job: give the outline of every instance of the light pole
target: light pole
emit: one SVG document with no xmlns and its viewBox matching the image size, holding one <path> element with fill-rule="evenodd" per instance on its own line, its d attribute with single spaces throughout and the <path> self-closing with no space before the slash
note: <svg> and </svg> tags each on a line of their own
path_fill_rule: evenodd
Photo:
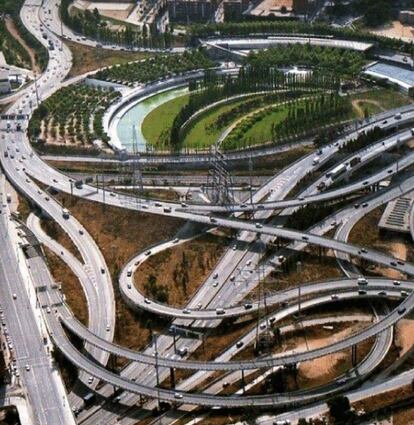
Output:
<svg viewBox="0 0 414 425">
<path fill-rule="evenodd" d="M 157 395 L 158 409 L 160 412 L 160 398 L 159 379 L 159 375 L 158 356 L 158 349 L 157 342 L 158 334 L 154 332 L 153 335 L 154 345 L 155 363 L 156 377 Z"/>
<path fill-rule="evenodd" d="M 297 269 L 297 274 L 299 275 L 298 288 L 298 317 L 302 316 L 301 315 L 301 277 L 300 277 L 302 270 L 302 265 L 301 261 L 297 261 L 296 265 Z"/>
<path fill-rule="evenodd" d="M 37 73 L 35 72 L 34 74 L 35 80 L 34 82 L 35 86 L 36 102 L 36 106 L 39 107 L 39 98 L 37 82 Z"/>
<path fill-rule="evenodd" d="M 253 196 L 252 181 L 253 163 L 251 155 L 249 158 L 249 176 L 250 194 L 250 202 L 252 206 L 253 204 Z"/>
<path fill-rule="evenodd" d="M 61 48 L 63 52 L 63 40 L 64 36 L 63 31 L 63 19 L 60 19 L 61 39 Z M 59 15 L 59 10 L 58 13 Z"/>
</svg>

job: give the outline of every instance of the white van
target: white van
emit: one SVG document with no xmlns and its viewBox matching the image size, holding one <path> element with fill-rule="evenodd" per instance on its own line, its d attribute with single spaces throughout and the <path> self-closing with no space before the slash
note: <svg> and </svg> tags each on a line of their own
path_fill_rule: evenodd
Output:
<svg viewBox="0 0 414 425">
<path fill-rule="evenodd" d="M 357 281 L 358 285 L 367 285 L 368 283 L 367 279 L 363 277 L 359 277 Z"/>
</svg>

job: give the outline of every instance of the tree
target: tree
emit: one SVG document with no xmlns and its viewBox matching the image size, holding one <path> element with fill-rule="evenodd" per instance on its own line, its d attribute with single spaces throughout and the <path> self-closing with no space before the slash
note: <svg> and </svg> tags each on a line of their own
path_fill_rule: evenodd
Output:
<svg viewBox="0 0 414 425">
<path fill-rule="evenodd" d="M 339 395 L 327 401 L 329 409 L 330 414 L 333 419 L 335 424 L 340 424 L 345 423 L 351 416 L 351 408 L 349 400 L 346 396 Z"/>
<path fill-rule="evenodd" d="M 100 22 L 101 19 L 100 14 L 97 8 L 94 8 L 93 11 L 93 15 L 96 21 L 96 22 Z"/>
</svg>

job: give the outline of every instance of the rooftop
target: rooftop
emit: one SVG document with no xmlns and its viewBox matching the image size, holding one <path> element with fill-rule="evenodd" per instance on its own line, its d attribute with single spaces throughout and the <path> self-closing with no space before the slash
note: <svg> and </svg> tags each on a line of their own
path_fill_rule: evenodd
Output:
<svg viewBox="0 0 414 425">
<path fill-rule="evenodd" d="M 398 84 L 408 89 L 414 86 L 414 69 L 411 69 L 394 65 L 378 62 L 373 65 L 368 67 L 365 71 L 366 74 L 381 78 L 386 78 L 390 81 Z"/>
<path fill-rule="evenodd" d="M 0 81 L 8 80 L 6 81 L 8 81 L 9 76 L 9 72 L 5 70 L 0 69 Z"/>
</svg>

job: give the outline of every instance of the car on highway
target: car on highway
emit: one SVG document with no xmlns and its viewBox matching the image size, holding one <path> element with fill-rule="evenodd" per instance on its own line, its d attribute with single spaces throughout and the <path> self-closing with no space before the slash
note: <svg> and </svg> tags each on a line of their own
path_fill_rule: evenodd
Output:
<svg viewBox="0 0 414 425">
<path fill-rule="evenodd" d="M 184 346 L 184 347 L 179 348 L 178 347 L 177 352 L 180 357 L 184 357 L 188 352 L 188 347 Z"/>
<path fill-rule="evenodd" d="M 366 285 L 368 284 L 368 280 L 367 279 L 363 277 L 359 277 L 357 280 L 358 285 Z"/>
</svg>

